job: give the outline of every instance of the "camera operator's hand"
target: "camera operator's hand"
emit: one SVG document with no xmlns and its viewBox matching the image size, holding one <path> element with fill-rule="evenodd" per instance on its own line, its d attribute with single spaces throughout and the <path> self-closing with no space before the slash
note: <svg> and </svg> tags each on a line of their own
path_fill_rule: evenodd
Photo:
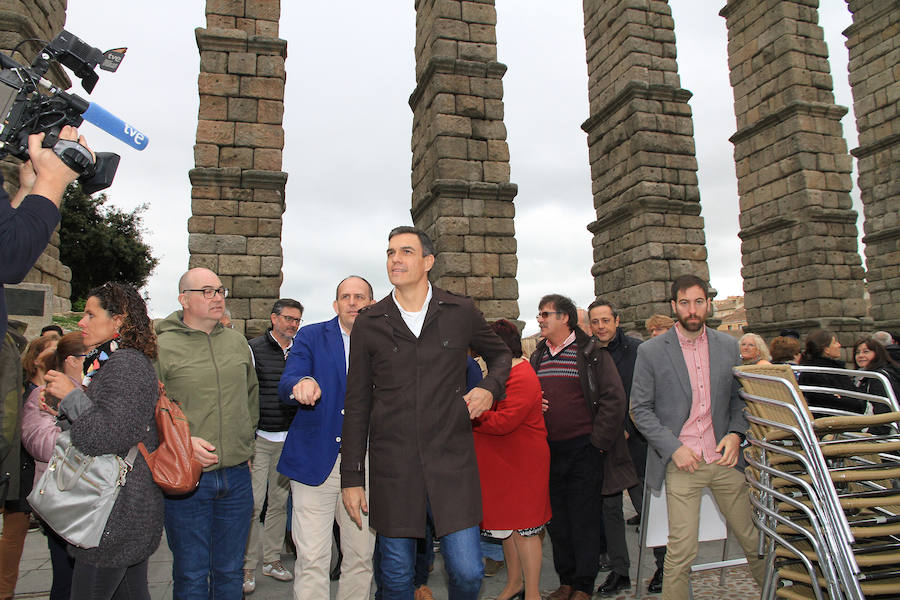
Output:
<svg viewBox="0 0 900 600">
<path fill-rule="evenodd" d="M 15 195 L 10 201 L 13 208 L 18 208 L 24 198 L 31 193 L 37 177 L 30 159 L 20 165 L 19 170 L 19 188 Z"/>
<path fill-rule="evenodd" d="M 79 174 L 67 167 L 51 148 L 44 148 L 42 144 L 44 133 L 29 136 L 29 153 L 34 170 L 38 174 L 31 193 L 46 197 L 59 208 L 62 196 L 68 184 L 78 178 Z M 83 136 L 79 137 L 77 129 L 70 126 L 64 126 L 61 131 L 59 138 L 78 142 L 90 151 Z"/>
</svg>

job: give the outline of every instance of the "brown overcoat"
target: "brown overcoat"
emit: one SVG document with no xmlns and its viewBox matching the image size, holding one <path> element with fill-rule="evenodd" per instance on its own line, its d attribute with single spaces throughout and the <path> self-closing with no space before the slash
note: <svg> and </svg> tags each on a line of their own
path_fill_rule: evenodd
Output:
<svg viewBox="0 0 900 600">
<path fill-rule="evenodd" d="M 627 413 L 627 403 L 622 382 L 612 356 L 592 338 L 576 327 L 576 343 L 578 348 L 576 362 L 583 394 L 591 413 L 594 417 L 590 443 L 604 452 L 604 472 L 602 494 L 608 495 L 620 492 L 639 483 L 637 478 L 624 435 L 624 423 Z M 546 351 L 546 340 L 541 340 L 532 354 L 530 361 L 536 372 Z"/>
<path fill-rule="evenodd" d="M 485 359 L 489 373 L 477 386 L 489 390 L 496 400 L 502 395 L 511 364 L 511 354 L 501 339 L 494 334 L 471 299 L 434 288 L 419 338 L 411 334 L 390 294 L 359 313 L 352 331 L 341 453 L 341 487 L 363 486 L 365 481 L 365 455 L 369 450 L 369 524 L 380 534 L 390 537 L 424 537 L 426 518 L 426 497 L 430 501 L 438 537 L 478 524 L 482 519 L 480 486 L 470 420 L 463 396 L 466 392 L 466 353 L 470 347 Z"/>
</svg>

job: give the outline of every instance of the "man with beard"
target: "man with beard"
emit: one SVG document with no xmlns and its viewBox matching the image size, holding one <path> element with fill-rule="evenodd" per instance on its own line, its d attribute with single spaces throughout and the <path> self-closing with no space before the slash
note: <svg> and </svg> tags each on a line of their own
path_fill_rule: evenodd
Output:
<svg viewBox="0 0 900 600">
<path fill-rule="evenodd" d="M 697 552 L 700 505 L 703 489 L 709 486 L 720 509 L 743 549 L 755 579 L 762 584 L 766 566 L 756 553 L 758 534 L 752 520 L 747 486 L 743 474 L 736 468 L 747 425 L 732 368 L 742 363 L 735 338 L 704 326 L 711 309 L 706 281 L 692 275 L 682 275 L 672 283 L 672 307 L 678 322 L 668 332 L 639 345 L 631 393 L 631 415 L 638 429 L 644 434 L 650 447 L 645 476 L 648 485 L 657 491 L 665 480 L 669 524 L 668 548 L 664 564 L 663 599 L 688 599 L 690 569 Z"/>
</svg>

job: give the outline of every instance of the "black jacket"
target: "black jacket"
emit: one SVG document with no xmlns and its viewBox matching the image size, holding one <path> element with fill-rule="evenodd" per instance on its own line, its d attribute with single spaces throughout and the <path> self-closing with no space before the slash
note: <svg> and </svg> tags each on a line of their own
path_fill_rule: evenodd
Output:
<svg viewBox="0 0 900 600">
<path fill-rule="evenodd" d="M 625 391 L 626 401 L 630 408 L 630 395 L 638 347 L 642 342 L 642 340 L 626 336 L 620 326 L 614 337 L 605 348 L 611 355 L 618 371 Z M 637 435 L 644 439 L 638 431 L 629 417 L 625 419 L 625 428 L 629 435 Z"/>
<path fill-rule="evenodd" d="M 285 355 L 277 341 L 272 337 L 271 328 L 262 335 L 253 339 L 249 342 L 254 358 L 256 372 L 259 383 L 259 421 L 257 426 L 259 430 L 270 432 L 280 432 L 288 430 L 297 410 L 298 405 L 291 406 L 281 402 L 278 393 L 278 384 L 285 366 Z"/>
<path fill-rule="evenodd" d="M 862 414 L 866 408 L 866 401 L 839 395 L 820 392 L 804 392 L 807 402 L 813 410 L 817 407 L 833 408 Z M 801 372 L 799 378 L 799 384 L 803 385 L 818 386 L 855 391 L 855 387 L 849 376 L 837 374 Z M 804 357 L 799 364 L 805 366 L 827 367 L 845 369 L 846 365 L 841 361 L 822 356 L 823 357 Z"/>
</svg>

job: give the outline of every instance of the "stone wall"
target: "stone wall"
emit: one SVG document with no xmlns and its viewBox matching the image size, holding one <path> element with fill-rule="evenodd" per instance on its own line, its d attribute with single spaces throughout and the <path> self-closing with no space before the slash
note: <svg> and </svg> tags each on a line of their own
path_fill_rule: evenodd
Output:
<svg viewBox="0 0 900 600">
<path fill-rule="evenodd" d="M 0 50 L 7 54 L 24 39 L 33 38 L 49 41 L 65 27 L 67 0 L 4 0 L 0 6 Z M 62 312 L 70 310 L 71 280 L 71 270 L 59 261 L 59 232 L 54 232 L 48 246 L 23 281 L 27 283 L 49 284 L 54 292 L 53 312 Z M 0 164 L 5 181 L 5 190 L 12 195 L 18 188 L 18 159 L 8 158 Z M 36 42 L 28 42 L 19 47 L 13 58 L 23 65 L 29 65 L 43 45 Z M 57 85 L 67 89 L 71 84 L 65 73 L 58 65 L 54 65 L 46 76 Z"/>
<path fill-rule="evenodd" d="M 585 41 L 588 67 L 590 118 L 581 126 L 588 135 L 593 197 L 597 220 L 587 226 L 592 235 L 595 294 L 610 299 L 619 309 L 622 328 L 643 330 L 643 320 L 655 313 L 670 314 L 669 285 L 674 278 L 687 272 L 709 279 L 703 220 L 700 209 L 691 107 L 687 103 L 692 93 L 681 88 L 677 70 L 674 23 L 667 1 L 625 2 L 617 0 L 584 0 Z"/>
<path fill-rule="evenodd" d="M 519 317 L 516 248 L 513 199 L 518 188 L 510 182 L 509 151 L 506 139 L 502 79 L 507 67 L 497 61 L 494 0 L 416 0 L 416 88 L 408 100 L 414 114 L 412 137 L 412 216 L 414 224 L 431 235 L 438 251 L 430 279 L 438 286 L 474 298 L 488 319 Z"/>
<path fill-rule="evenodd" d="M 859 147 L 850 151 L 858 160 L 858 180 L 865 217 L 864 232 L 868 288 L 875 329 L 900 330 L 900 108 L 900 3 L 895 1 L 848 0 L 854 23 L 844 32 L 850 54 L 849 77 L 854 98 L 854 109 L 859 137 Z"/>
<path fill-rule="evenodd" d="M 847 109 L 834 104 L 828 52 L 818 20 L 817 2 L 808 0 L 729 0 L 720 13 L 726 20 L 728 32 L 728 54 L 738 131 L 732 136 L 738 181 L 745 299 L 749 329 L 770 338 L 787 326 L 804 332 L 819 326 L 839 331 L 842 343 L 848 345 L 858 333 L 871 327 L 865 318 L 863 270 L 858 252 L 856 214 L 851 207 L 851 161 L 839 121 Z"/>
<path fill-rule="evenodd" d="M 188 222 L 190 267 L 206 267 L 216 272 L 232 292 L 226 303 L 231 311 L 235 328 L 252 337 L 260 334 L 268 327 L 271 306 L 278 297 L 282 278 L 281 230 L 287 174 L 282 171 L 283 127 L 286 42 L 278 37 L 280 0 L 206 0 L 207 28 L 195 30 L 201 59 L 199 81 L 200 106 L 194 155 L 196 167 L 189 172 L 192 189 L 192 216 Z"/>
</svg>

